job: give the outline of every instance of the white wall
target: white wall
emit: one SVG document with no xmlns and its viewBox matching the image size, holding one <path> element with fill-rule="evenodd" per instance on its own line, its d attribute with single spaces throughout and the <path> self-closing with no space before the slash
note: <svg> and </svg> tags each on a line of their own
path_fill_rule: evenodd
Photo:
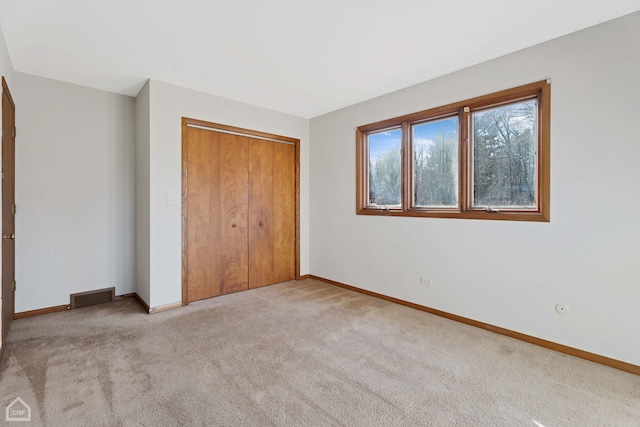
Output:
<svg viewBox="0 0 640 427">
<path fill-rule="evenodd" d="M 148 305 L 150 301 L 150 170 L 150 100 L 149 81 L 148 80 L 135 99 L 136 129 L 135 170 L 135 210 L 136 214 L 135 221 L 135 286 L 136 292 Z"/>
<path fill-rule="evenodd" d="M 640 12 L 598 26 L 311 120 L 311 181 L 310 186 L 311 270 L 312 274 L 584 350 L 640 365 L 640 308 L 640 258 L 639 186 L 640 82 Z M 355 216 L 355 127 L 547 78 L 552 78 L 551 181 L 551 223 L 544 223 L 415 218 Z M 566 303 L 572 310 L 564 316 L 554 313 L 556 303 Z M 433 278 L 434 287 L 419 286 L 420 275 Z"/>
<path fill-rule="evenodd" d="M 7 47 L 5 41 L 3 33 L 0 27 L 0 76 L 4 76 L 11 91 L 12 88 L 13 70 Z"/>
<path fill-rule="evenodd" d="M 181 198 L 181 117 L 188 117 L 301 139 L 301 274 L 309 273 L 309 231 L 308 214 L 309 152 L 309 120 L 184 88 L 151 79 L 150 84 L 150 131 L 151 139 L 150 162 L 150 232 L 151 308 L 181 301 L 181 207 L 179 202 L 174 206 L 166 206 L 166 195 L 175 195 L 178 202 Z"/>
<path fill-rule="evenodd" d="M 15 72 L 13 94 L 18 108 L 17 119 L 18 135 L 16 143 L 16 201 L 18 208 L 16 219 L 16 278 L 18 285 L 16 296 L 16 312 L 67 304 L 71 293 L 115 286 L 117 295 L 134 292 L 134 161 L 135 149 L 134 98 Z"/>
<path fill-rule="evenodd" d="M 0 76 L 4 76 L 8 86 L 11 91 L 13 87 L 12 83 L 13 81 L 13 70 L 1 27 L 0 29 Z M 2 331 L 2 296 L 0 292 L 0 331 Z M 2 129 L 2 119 L 0 114 L 0 129 Z M 0 263 L 0 278 L 2 271 L 2 263 Z M 0 260 L 2 256 L 2 250 L 0 244 Z M 0 164 L 2 159 L 2 154 L 0 149 Z M 0 96 L 2 96 L 2 87 L 0 87 Z M 0 230 L 1 228 L 1 221 L 2 219 L 0 214 Z M 0 338 L 0 348 L 3 346 Z M 1 186 L 0 188 L 0 194 L 1 192 Z M 0 195 L 0 201 L 1 199 L 1 193 Z"/>
</svg>

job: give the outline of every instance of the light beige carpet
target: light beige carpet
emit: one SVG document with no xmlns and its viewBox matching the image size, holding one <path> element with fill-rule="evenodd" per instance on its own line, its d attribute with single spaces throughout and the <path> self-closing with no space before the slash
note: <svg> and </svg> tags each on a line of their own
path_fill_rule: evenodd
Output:
<svg viewBox="0 0 640 427">
<path fill-rule="evenodd" d="M 635 376 L 374 298 L 310 280 L 280 284 L 203 301 L 170 312 L 146 315 L 133 299 L 14 321 L 0 374 L 0 394 L 3 424 L 5 406 L 19 396 L 32 408 L 32 423 L 7 424 L 63 426 L 272 426 L 546 426 L 640 426 L 640 377 Z"/>
</svg>

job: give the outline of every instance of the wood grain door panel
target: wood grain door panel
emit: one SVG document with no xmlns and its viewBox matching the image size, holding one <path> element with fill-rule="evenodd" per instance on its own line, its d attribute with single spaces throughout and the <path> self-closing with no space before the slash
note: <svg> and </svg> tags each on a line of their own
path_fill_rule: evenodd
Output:
<svg viewBox="0 0 640 427">
<path fill-rule="evenodd" d="M 220 133 L 220 151 L 221 213 L 221 239 L 218 244 L 221 261 L 220 293 L 224 294 L 248 289 L 248 190 L 249 186 L 248 169 L 248 137 Z"/>
<path fill-rule="evenodd" d="M 274 143 L 266 140 L 251 138 L 249 142 L 249 289 L 276 283 L 273 280 L 273 240 L 274 226 L 273 222 L 274 212 L 273 206 L 274 190 Z"/>
<path fill-rule="evenodd" d="M 295 279 L 295 269 L 296 255 L 295 250 L 296 232 L 296 197 L 295 193 L 296 171 L 295 165 L 296 157 L 295 146 L 291 144 L 274 143 L 274 214 L 273 271 L 273 282 L 277 283 Z"/>
<path fill-rule="evenodd" d="M 188 237 L 187 253 L 188 302 L 194 301 L 219 295 L 221 291 L 220 287 L 221 261 L 218 251 L 221 238 L 221 228 L 220 137 L 218 133 L 194 128 L 190 128 L 188 134 L 188 160 L 187 185 Z"/>
<path fill-rule="evenodd" d="M 15 236 L 15 217 L 13 209 L 15 202 L 15 139 L 14 135 L 15 119 L 15 105 L 3 76 L 2 81 L 2 200 L 2 236 Z M 2 238 L 2 336 L 3 350 L 10 324 L 13 319 L 15 308 L 15 294 L 13 288 L 13 283 L 15 279 L 15 240 L 11 238 Z"/>
</svg>

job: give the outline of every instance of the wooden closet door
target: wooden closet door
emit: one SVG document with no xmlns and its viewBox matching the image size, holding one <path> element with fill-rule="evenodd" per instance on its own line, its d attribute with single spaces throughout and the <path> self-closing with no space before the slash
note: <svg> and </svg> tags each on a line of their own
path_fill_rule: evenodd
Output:
<svg viewBox="0 0 640 427">
<path fill-rule="evenodd" d="M 296 224 L 296 199 L 295 195 L 296 189 L 296 155 L 295 144 L 273 143 L 274 155 L 274 236 L 273 283 L 278 283 L 295 279 L 295 266 L 296 258 L 295 254 Z"/>
<path fill-rule="evenodd" d="M 249 142 L 249 289 L 276 283 L 273 280 L 273 267 L 274 253 L 273 249 L 274 233 L 274 148 L 274 143 L 269 141 L 251 138 Z"/>
<path fill-rule="evenodd" d="M 248 242 L 247 221 L 248 163 L 248 138 L 195 128 L 189 128 L 187 136 L 187 242 L 187 302 L 194 301 L 241 290 L 248 289 L 247 273 L 248 263 L 247 246 Z"/>
<path fill-rule="evenodd" d="M 220 151 L 221 155 L 220 178 L 222 186 L 220 190 L 221 198 L 221 239 L 218 243 L 218 251 L 221 256 L 220 294 L 224 294 L 248 289 L 248 156 L 248 137 L 240 136 L 220 133 Z"/>
<path fill-rule="evenodd" d="M 249 206 L 249 289 L 295 279 L 295 231 L 296 227 L 295 204 L 295 145 L 252 139 L 249 146 L 249 187 L 250 191 Z"/>
</svg>

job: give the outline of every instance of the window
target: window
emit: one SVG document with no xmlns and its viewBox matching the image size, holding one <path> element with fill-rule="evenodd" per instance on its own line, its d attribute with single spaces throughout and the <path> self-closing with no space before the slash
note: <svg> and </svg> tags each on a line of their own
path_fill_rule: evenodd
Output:
<svg viewBox="0 0 640 427">
<path fill-rule="evenodd" d="M 549 194 L 550 84 L 547 80 L 424 111 L 359 127 L 357 131 L 357 214 L 536 221 L 549 221 Z"/>
</svg>

